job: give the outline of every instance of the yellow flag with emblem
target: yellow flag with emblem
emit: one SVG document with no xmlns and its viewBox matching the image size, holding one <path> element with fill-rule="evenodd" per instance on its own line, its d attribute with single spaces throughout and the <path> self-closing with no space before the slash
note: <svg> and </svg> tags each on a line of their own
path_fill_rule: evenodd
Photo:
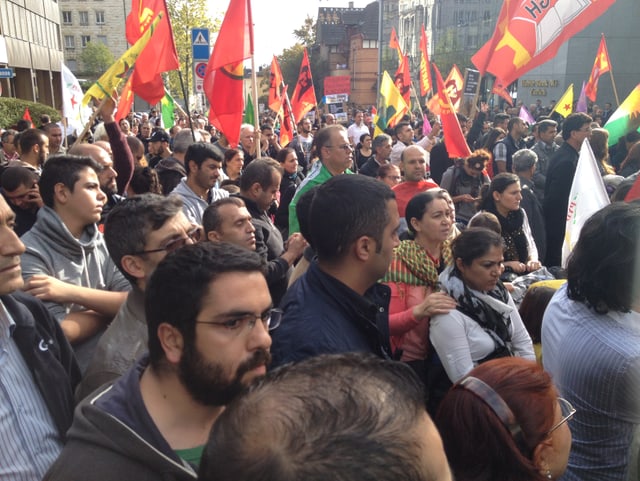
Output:
<svg viewBox="0 0 640 481">
<path fill-rule="evenodd" d="M 130 76 L 136 60 L 149 41 L 155 29 L 161 18 L 160 13 L 153 22 L 151 26 L 140 39 L 122 55 L 86 92 L 82 101 L 83 105 L 88 105 L 92 98 L 100 100 L 107 96 L 111 96 L 118 86 Z"/>
<path fill-rule="evenodd" d="M 569 86 L 563 95 L 560 99 L 556 104 L 552 112 L 556 112 L 565 118 L 573 112 L 573 83 L 569 85 Z"/>
</svg>

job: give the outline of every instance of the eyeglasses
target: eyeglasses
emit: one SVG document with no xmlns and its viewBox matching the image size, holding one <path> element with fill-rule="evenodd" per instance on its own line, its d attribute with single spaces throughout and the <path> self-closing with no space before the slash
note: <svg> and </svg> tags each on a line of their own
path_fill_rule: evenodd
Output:
<svg viewBox="0 0 640 481">
<path fill-rule="evenodd" d="M 336 146 L 331 145 L 327 145 L 324 147 L 331 148 L 339 148 L 346 152 L 350 152 L 354 150 L 352 146 L 350 144 L 346 143 L 347 144 L 344 144 Z"/>
<path fill-rule="evenodd" d="M 135 252 L 130 255 L 139 255 L 148 254 L 165 251 L 168 253 L 172 252 L 184 246 L 190 240 L 194 243 L 198 242 L 201 237 L 201 230 L 199 226 L 194 226 L 186 233 L 187 237 L 181 237 L 170 240 L 165 246 L 156 249 L 146 250 Z"/>
<path fill-rule="evenodd" d="M 560 406 L 562 415 L 562 419 L 549 430 L 546 434 L 547 437 L 562 425 L 572 419 L 576 412 L 576 409 L 572 406 L 570 402 L 563 398 L 558 397 L 558 402 Z"/>
<path fill-rule="evenodd" d="M 266 311 L 257 317 L 255 314 L 249 313 L 243 314 L 224 321 L 195 321 L 196 323 L 207 324 L 221 327 L 226 331 L 235 333 L 236 335 L 243 331 L 245 326 L 247 327 L 249 331 L 253 329 L 259 319 L 265 328 L 270 331 L 275 329 L 280 325 L 282 318 L 284 312 L 280 309 L 274 308 Z"/>
</svg>

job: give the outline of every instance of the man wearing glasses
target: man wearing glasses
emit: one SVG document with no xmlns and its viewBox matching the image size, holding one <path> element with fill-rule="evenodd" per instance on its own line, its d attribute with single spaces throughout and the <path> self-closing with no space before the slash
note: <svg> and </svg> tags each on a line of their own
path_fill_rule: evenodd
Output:
<svg viewBox="0 0 640 481">
<path fill-rule="evenodd" d="M 348 169 L 353 163 L 353 149 L 347 136 L 347 130 L 341 125 L 335 124 L 321 129 L 315 137 L 316 152 L 320 160 L 313 165 L 309 174 L 298 187 L 289 207 L 289 235 L 300 232 L 296 209 L 297 202 L 303 194 L 312 188 L 322 184 L 334 176 L 346 173 L 353 173 Z"/>
<path fill-rule="evenodd" d="M 584 113 L 575 113 L 568 116 L 563 124 L 562 129 L 563 144 L 552 156 L 549 163 L 545 184 L 543 209 L 545 215 L 547 239 L 547 250 L 544 265 L 550 267 L 561 265 L 562 246 L 565 235 L 566 221 L 569 198 L 579 156 L 579 152 L 584 140 L 591 136 L 590 124 L 593 118 Z"/>
<path fill-rule="evenodd" d="M 205 242 L 186 246 L 171 253 L 157 267 L 147 284 L 145 306 L 149 337 L 149 352 L 112 385 L 85 399 L 77 408 L 67 445 L 44 479 L 70 481 L 90 478 L 94 480 L 143 479 L 194 479 L 211 427 L 226 405 L 254 379 L 264 375 L 270 361 L 271 329 L 280 324 L 280 311 L 273 310 L 260 255 L 231 244 Z"/>
<path fill-rule="evenodd" d="M 200 238 L 200 229 L 189 222 L 182 211 L 182 202 L 178 196 L 165 197 L 152 194 L 145 194 L 126 199 L 114 207 L 105 224 L 104 239 L 111 257 L 124 276 L 131 284 L 132 288 L 126 300 L 98 343 L 76 395 L 77 399 L 82 399 L 102 385 L 115 379 L 124 373 L 147 349 L 147 325 L 144 310 L 144 291 L 150 277 L 160 261 L 169 253 L 187 244 L 195 243 Z"/>
<path fill-rule="evenodd" d="M 106 198 L 99 185 L 98 173 L 101 169 L 100 165 L 90 157 L 54 156 L 46 163 L 43 169 L 39 184 L 44 207 L 39 210 L 35 224 L 21 239 L 27 248 L 21 259 L 26 292 L 44 301 L 50 311 L 60 323 L 63 331 L 75 349 L 81 368 L 86 367 L 101 332 L 113 318 L 126 298 L 130 286 L 109 256 L 104 240 L 96 225 L 100 218 Z"/>
</svg>

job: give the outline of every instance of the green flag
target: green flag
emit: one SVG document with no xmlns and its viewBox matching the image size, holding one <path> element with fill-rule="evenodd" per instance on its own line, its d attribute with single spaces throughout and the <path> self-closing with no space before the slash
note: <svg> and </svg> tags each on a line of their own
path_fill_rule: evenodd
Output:
<svg viewBox="0 0 640 481">
<path fill-rule="evenodd" d="M 243 119 L 243 123 L 254 125 L 255 119 L 254 107 L 251 96 L 248 92 L 246 101 Z"/>
<path fill-rule="evenodd" d="M 174 115 L 174 100 L 167 90 L 165 90 L 165 96 L 161 100 L 161 110 L 164 127 L 167 129 L 172 128 L 175 122 Z"/>
<path fill-rule="evenodd" d="M 609 133 L 609 139 L 608 144 L 610 147 L 616 144 L 620 138 L 632 131 L 636 130 L 640 131 L 640 84 L 638 84 L 630 94 L 623 102 L 613 113 L 604 126 Z"/>
</svg>

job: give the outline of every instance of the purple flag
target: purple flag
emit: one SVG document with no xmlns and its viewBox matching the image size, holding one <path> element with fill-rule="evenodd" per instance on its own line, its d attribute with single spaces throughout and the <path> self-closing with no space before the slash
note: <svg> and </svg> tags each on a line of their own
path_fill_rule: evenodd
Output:
<svg viewBox="0 0 640 481">
<path fill-rule="evenodd" d="M 588 109 L 586 93 L 586 83 L 587 82 L 583 81 L 582 88 L 576 107 L 575 111 L 580 112 L 587 113 Z"/>
<path fill-rule="evenodd" d="M 536 123 L 535 119 L 533 117 L 528 110 L 523 104 L 519 112 L 519 118 L 521 119 L 530 125 L 532 125 Z"/>
<path fill-rule="evenodd" d="M 424 136 L 426 136 L 432 131 L 432 127 L 427 117 L 425 116 L 423 116 L 423 121 L 422 132 Z"/>
</svg>

